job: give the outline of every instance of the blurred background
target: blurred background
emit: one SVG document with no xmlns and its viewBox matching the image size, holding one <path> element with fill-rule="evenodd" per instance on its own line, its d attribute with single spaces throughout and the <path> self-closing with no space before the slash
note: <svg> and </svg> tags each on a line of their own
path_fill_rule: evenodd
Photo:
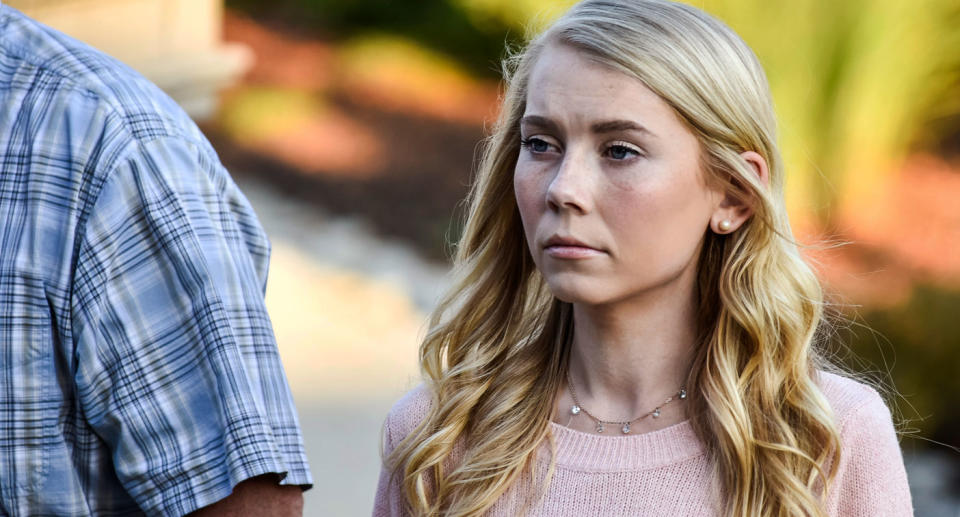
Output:
<svg viewBox="0 0 960 517">
<path fill-rule="evenodd" d="M 572 4 L 568 1 L 522 0 L 271 0 L 12 0 L 8 4 L 124 60 L 165 89 L 194 116 L 257 211 L 274 245 L 267 301 L 301 419 L 316 486 L 306 494 L 307 515 L 369 515 L 377 480 L 380 425 L 392 402 L 417 383 L 416 350 L 426 316 L 447 283 L 449 248 L 458 235 L 461 210 L 482 137 L 497 113 L 499 62 L 507 46 L 516 45 Z M 788 164 L 788 202 L 797 237 L 804 243 L 847 242 L 845 246 L 807 252 L 847 320 L 835 333 L 835 359 L 893 388 L 888 398 L 899 416 L 917 516 L 960 516 L 960 218 L 960 4 L 955 0 L 794 0 L 703 0 L 691 3 L 727 21 L 754 49 L 766 68 L 780 118 L 782 148 Z"/>
</svg>

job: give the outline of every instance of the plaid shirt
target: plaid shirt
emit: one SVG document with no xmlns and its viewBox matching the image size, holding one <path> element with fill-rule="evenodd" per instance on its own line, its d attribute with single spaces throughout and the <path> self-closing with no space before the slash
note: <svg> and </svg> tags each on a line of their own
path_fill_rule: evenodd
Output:
<svg viewBox="0 0 960 517">
<path fill-rule="evenodd" d="M 253 212 L 195 125 L 167 96 L 126 66 L 5 6 L 0 6 L 0 515 L 181 515 L 226 497 L 236 483 L 262 473 L 280 473 L 284 484 L 311 485 L 297 417 L 263 301 L 270 246 Z"/>
</svg>

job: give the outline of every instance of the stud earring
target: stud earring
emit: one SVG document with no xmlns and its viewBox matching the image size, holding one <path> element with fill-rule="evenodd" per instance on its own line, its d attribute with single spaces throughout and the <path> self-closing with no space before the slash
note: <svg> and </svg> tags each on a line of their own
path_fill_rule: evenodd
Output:
<svg viewBox="0 0 960 517">
<path fill-rule="evenodd" d="M 730 220 L 722 220 L 718 225 L 720 230 L 725 232 L 731 229 L 732 224 Z"/>
</svg>

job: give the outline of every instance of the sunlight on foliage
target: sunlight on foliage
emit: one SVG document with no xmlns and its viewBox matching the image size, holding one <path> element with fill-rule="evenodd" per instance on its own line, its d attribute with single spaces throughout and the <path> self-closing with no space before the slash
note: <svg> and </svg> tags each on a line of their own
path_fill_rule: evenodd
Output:
<svg viewBox="0 0 960 517">
<path fill-rule="evenodd" d="M 376 133 L 324 99 L 319 92 L 290 88 L 251 86 L 237 89 L 224 99 L 219 117 L 222 127 L 231 138 L 250 149 L 271 155 L 274 159 L 312 174 L 323 174 L 329 176 L 371 177 L 381 172 L 386 159 L 382 140 Z"/>
<path fill-rule="evenodd" d="M 709 0 L 692 3 L 728 22 L 753 48 L 767 69 L 781 124 L 781 137 L 788 168 L 788 191 L 793 208 L 816 211 L 825 216 L 847 204 L 862 208 L 888 181 L 890 176 L 930 119 L 951 114 L 944 100 L 956 97 L 957 72 L 960 61 L 960 27 L 957 4 L 949 0 L 930 0 L 921 8 L 912 2 L 864 0 L 798 0 L 787 3 L 773 3 L 760 0 Z"/>
<path fill-rule="evenodd" d="M 470 13 L 475 22 L 482 24 L 495 20 L 503 25 L 521 30 L 529 29 L 535 31 L 541 30 L 576 2 L 572 0 L 545 1 L 541 0 L 455 0 L 455 2 Z"/>
<path fill-rule="evenodd" d="M 408 88 L 429 90 L 444 86 L 459 87 L 473 81 L 455 61 L 423 47 L 408 39 L 387 34 L 367 33 L 349 40 L 343 44 L 338 52 L 340 66 L 344 68 L 346 74 L 389 76 Z"/>
<path fill-rule="evenodd" d="M 293 131 L 323 114 L 325 108 L 320 97 L 302 90 L 266 87 L 252 87 L 225 99 L 221 109 L 220 121 L 231 136 L 241 142 L 247 142 L 278 134 Z"/>
<path fill-rule="evenodd" d="M 495 115 L 496 85 L 478 82 L 453 59 L 428 49 L 407 38 L 380 33 L 366 33 L 353 38 L 342 45 L 337 54 L 337 65 L 340 87 L 359 102 L 374 105 L 387 110 L 405 112 L 446 120 L 474 123 L 481 123 Z"/>
</svg>

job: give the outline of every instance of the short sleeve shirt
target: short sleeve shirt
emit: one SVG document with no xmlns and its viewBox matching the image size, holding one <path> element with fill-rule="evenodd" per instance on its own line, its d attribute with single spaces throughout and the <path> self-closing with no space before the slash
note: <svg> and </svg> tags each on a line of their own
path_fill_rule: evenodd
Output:
<svg viewBox="0 0 960 517">
<path fill-rule="evenodd" d="M 264 473 L 279 473 L 283 484 L 308 486 L 312 483 L 295 410 L 264 303 L 270 246 L 254 213 L 196 126 L 165 94 L 126 66 L 5 6 L 0 6 L 0 515 L 182 515 L 226 497 L 238 482 Z"/>
</svg>

